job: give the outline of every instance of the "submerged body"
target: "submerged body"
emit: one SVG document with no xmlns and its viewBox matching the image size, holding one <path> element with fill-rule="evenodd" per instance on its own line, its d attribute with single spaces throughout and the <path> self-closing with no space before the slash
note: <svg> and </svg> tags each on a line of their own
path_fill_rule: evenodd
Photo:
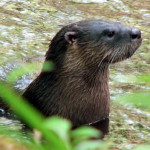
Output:
<svg viewBox="0 0 150 150">
<path fill-rule="evenodd" d="M 141 36 L 141 32 L 137 29 L 133 29 L 122 24 L 118 23 L 111 22 L 99 20 L 88 20 L 71 24 L 62 28 L 56 35 L 51 42 L 48 52 L 47 52 L 45 61 L 52 61 L 55 67 L 53 71 L 46 72 L 42 71 L 38 77 L 30 84 L 22 96 L 26 99 L 35 107 L 46 116 L 57 115 L 72 121 L 74 127 L 78 126 L 93 123 L 102 120 L 107 121 L 98 128 L 107 134 L 108 128 L 108 122 L 106 118 L 109 118 L 110 97 L 109 90 L 108 79 L 109 81 L 109 65 L 116 62 L 121 61 L 128 58 L 132 56 L 133 54 L 141 44 L 142 41 Z M 101 128 L 105 128 L 106 127 L 105 131 Z"/>
</svg>

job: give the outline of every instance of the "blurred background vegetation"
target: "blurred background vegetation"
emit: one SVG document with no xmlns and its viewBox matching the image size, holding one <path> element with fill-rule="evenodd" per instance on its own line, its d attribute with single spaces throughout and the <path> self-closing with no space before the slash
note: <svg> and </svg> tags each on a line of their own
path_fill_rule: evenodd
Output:
<svg viewBox="0 0 150 150">
<path fill-rule="evenodd" d="M 21 130 L 23 125 L 16 119 L 14 120 L 3 117 L 0 118 L 0 149 L 13 149 L 17 150 L 36 149 L 42 150 L 49 149 L 73 149 L 77 150 L 96 149 L 112 149 L 114 150 L 119 149 L 125 150 L 127 149 L 150 150 L 150 95 L 150 55 L 149 51 L 150 47 L 150 1 L 148 0 L 143 1 L 141 0 L 134 1 L 124 0 L 11 0 L 1 0 L 0 3 L 0 64 L 0 94 L 15 111 L 30 127 L 37 129 L 33 135 L 31 131 L 25 132 Z M 37 76 L 41 69 L 45 53 L 47 51 L 50 41 L 56 33 L 63 25 L 85 19 L 104 19 L 122 22 L 130 26 L 137 27 L 142 31 L 143 43 L 139 50 L 134 55 L 131 59 L 112 65 L 110 69 L 111 110 L 110 119 L 110 132 L 103 142 L 99 140 L 89 140 L 99 137 L 100 133 L 92 128 L 86 127 L 71 131 L 71 123 L 56 117 L 46 119 L 22 100 L 10 87 L 12 86 L 16 89 L 22 92 L 35 77 Z"/>
</svg>

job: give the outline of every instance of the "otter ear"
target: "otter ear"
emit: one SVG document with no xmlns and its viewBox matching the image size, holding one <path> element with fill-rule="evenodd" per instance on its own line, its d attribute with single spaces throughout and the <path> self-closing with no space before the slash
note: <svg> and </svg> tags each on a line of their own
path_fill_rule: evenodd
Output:
<svg viewBox="0 0 150 150">
<path fill-rule="evenodd" d="M 64 36 L 66 40 L 69 44 L 72 44 L 76 42 L 77 41 L 76 38 L 76 32 L 66 32 Z"/>
</svg>

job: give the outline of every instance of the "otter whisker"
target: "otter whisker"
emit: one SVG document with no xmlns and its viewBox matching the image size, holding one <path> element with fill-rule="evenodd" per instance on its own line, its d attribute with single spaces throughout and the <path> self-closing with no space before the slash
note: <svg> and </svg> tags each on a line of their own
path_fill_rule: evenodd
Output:
<svg viewBox="0 0 150 150">
<path fill-rule="evenodd" d="M 118 53 L 120 49 L 118 47 L 116 51 L 115 49 L 115 52 L 110 59 L 110 63 L 112 63 Z"/>
</svg>

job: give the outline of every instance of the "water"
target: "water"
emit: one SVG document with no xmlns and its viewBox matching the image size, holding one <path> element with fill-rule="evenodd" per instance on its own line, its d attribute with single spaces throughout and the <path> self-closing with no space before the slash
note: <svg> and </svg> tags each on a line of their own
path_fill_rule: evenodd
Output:
<svg viewBox="0 0 150 150">
<path fill-rule="evenodd" d="M 124 0 L 111 0 L 113 1 L 105 0 L 59 0 L 55 1 L 51 0 L 11 0 L 13 1 L 5 0 L 1 0 L 0 3 L 0 75 L 1 79 L 5 80 L 9 72 L 15 68 L 26 63 L 35 61 L 40 64 L 44 61 L 44 56 L 48 48 L 50 41 L 59 29 L 66 24 L 86 19 L 104 19 L 122 22 L 130 26 L 137 27 L 142 31 L 143 43 L 139 50 L 134 55 L 131 59 L 119 63 L 111 66 L 110 89 L 111 87 L 111 99 L 115 100 L 117 95 L 128 92 L 132 92 L 142 90 L 149 90 L 149 85 L 133 83 L 128 75 L 134 77 L 143 73 L 150 74 L 150 55 L 149 51 L 150 47 L 150 0 L 143 1 L 141 0 L 134 1 Z M 141 110 L 141 114 L 138 114 L 136 109 L 132 107 L 126 108 L 122 106 L 116 107 L 116 105 L 112 104 L 111 121 L 111 131 L 110 136 L 113 137 L 117 141 L 113 132 L 113 125 L 116 126 L 117 133 L 122 137 L 122 141 L 129 141 L 123 146 L 121 144 L 121 138 L 116 147 L 122 147 L 121 149 L 132 149 L 133 143 L 130 137 L 123 136 L 121 128 L 125 130 L 130 127 L 134 128 L 136 121 L 140 121 L 146 129 L 145 132 L 140 134 L 140 130 L 136 129 L 136 133 L 126 131 L 131 137 L 134 136 L 147 138 L 149 130 L 146 128 L 150 125 L 146 122 L 150 119 L 149 113 Z M 35 74 L 23 76 L 21 80 L 16 83 L 15 87 L 23 90 L 35 77 L 40 72 L 40 66 L 35 75 Z M 0 124 L 7 123 L 4 119 L 0 119 Z M 140 143 L 146 143 L 146 141 L 141 139 Z M 116 121 L 121 127 L 116 125 Z M 133 123 L 130 125 L 129 121 Z M 127 116 L 122 118 L 122 116 Z"/>
</svg>

